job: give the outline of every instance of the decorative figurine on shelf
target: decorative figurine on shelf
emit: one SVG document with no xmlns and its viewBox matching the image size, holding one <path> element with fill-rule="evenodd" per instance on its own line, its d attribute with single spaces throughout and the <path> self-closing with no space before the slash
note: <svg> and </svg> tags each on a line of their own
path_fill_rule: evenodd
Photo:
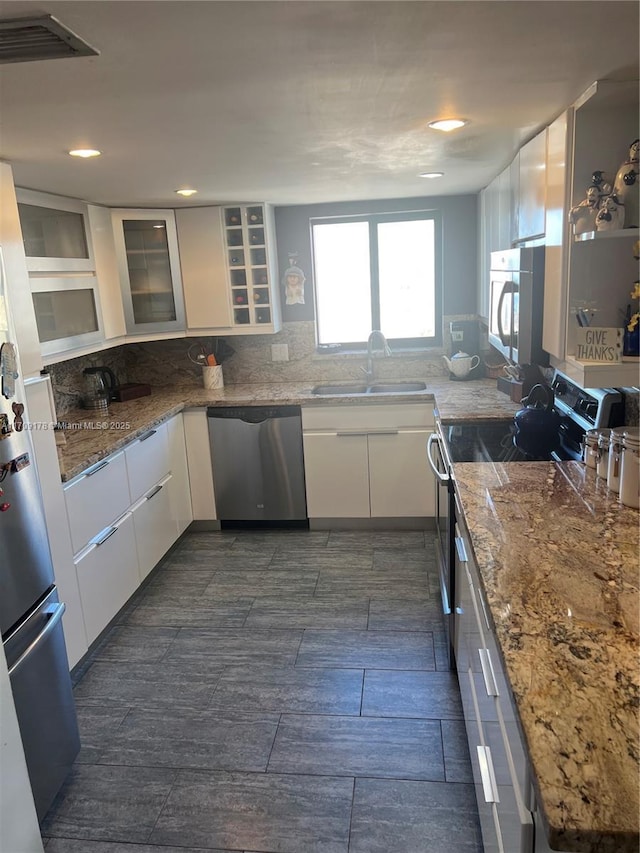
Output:
<svg viewBox="0 0 640 853">
<path fill-rule="evenodd" d="M 624 224 L 625 228 L 640 226 L 640 194 L 639 151 L 640 143 L 637 138 L 630 146 L 627 160 L 620 166 L 615 179 L 613 193 L 624 206 L 625 210 Z"/>
<path fill-rule="evenodd" d="M 595 217 L 595 227 L 598 232 L 611 231 L 622 229 L 624 227 L 625 207 L 618 199 L 616 195 L 613 194 L 603 199 Z"/>
<path fill-rule="evenodd" d="M 600 199 L 611 194 L 613 190 L 613 186 L 611 178 L 604 172 L 600 170 L 597 170 L 592 173 L 592 185 L 597 186 L 600 198 Z"/>
<path fill-rule="evenodd" d="M 631 305 L 627 305 L 623 345 L 623 361 L 640 361 L 640 281 L 635 281 L 633 289 L 631 293 L 631 298 L 635 300 L 635 304 L 633 313 Z M 636 241 L 633 248 L 633 252 L 635 260 L 640 260 L 640 241 Z"/>
<path fill-rule="evenodd" d="M 597 184 L 593 182 L 586 190 L 586 197 L 570 210 L 569 218 L 574 227 L 574 234 L 577 235 L 596 230 L 596 217 L 599 209 L 600 201 L 600 191 Z"/>
</svg>

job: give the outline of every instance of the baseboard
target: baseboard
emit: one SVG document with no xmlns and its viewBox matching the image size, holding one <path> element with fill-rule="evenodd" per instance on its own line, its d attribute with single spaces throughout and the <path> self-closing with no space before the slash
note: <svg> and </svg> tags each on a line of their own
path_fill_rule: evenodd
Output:
<svg viewBox="0 0 640 853">
<path fill-rule="evenodd" d="M 381 531 L 388 530 L 435 530 L 435 517 L 398 517 L 372 518 L 309 518 L 309 530 L 377 530 Z"/>
</svg>

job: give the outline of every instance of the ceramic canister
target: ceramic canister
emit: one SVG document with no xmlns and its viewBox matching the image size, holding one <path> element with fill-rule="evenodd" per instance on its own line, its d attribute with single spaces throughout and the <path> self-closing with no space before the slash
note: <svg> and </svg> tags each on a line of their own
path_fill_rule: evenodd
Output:
<svg viewBox="0 0 640 853">
<path fill-rule="evenodd" d="M 585 462 L 586 466 L 595 470 L 597 468 L 598 440 L 598 431 L 594 429 L 586 432 L 583 439 L 583 461 Z"/>
<path fill-rule="evenodd" d="M 622 439 L 624 428 L 617 428 L 611 430 L 609 449 L 607 475 L 607 485 L 608 489 L 619 494 L 621 453 Z"/>
<path fill-rule="evenodd" d="M 640 508 L 640 427 L 628 427 L 623 430 L 621 457 L 620 486 L 619 499 L 624 505 L 635 508 Z"/>
<path fill-rule="evenodd" d="M 597 476 L 606 480 L 608 473 L 608 467 L 609 449 L 611 429 L 608 428 L 598 429 L 596 466 Z"/>
</svg>

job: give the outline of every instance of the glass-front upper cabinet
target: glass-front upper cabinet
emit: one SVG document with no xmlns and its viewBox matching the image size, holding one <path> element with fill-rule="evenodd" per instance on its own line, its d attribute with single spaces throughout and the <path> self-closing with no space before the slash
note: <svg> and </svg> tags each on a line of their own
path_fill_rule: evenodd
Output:
<svg viewBox="0 0 640 853">
<path fill-rule="evenodd" d="M 54 278 L 44 277 L 36 277 L 31 280 L 31 290 L 42 354 L 46 357 L 77 348 L 99 345 L 103 339 L 102 319 L 95 275 L 67 277 L 59 276 Z"/>
<path fill-rule="evenodd" d="M 115 239 L 126 324 L 128 333 L 146 333 L 181 330 L 185 329 L 184 306 L 174 211 L 158 210 L 118 210 L 112 212 Z"/>
<path fill-rule="evenodd" d="M 80 201 L 29 190 L 17 189 L 16 193 L 21 227 L 28 269 L 32 272 L 95 272 L 90 230 L 88 224 L 87 205 Z"/>
</svg>

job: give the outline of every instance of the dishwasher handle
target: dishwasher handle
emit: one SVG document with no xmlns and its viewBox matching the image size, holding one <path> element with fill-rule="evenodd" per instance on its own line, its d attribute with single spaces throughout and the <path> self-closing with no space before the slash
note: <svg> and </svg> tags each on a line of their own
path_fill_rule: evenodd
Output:
<svg viewBox="0 0 640 853">
<path fill-rule="evenodd" d="M 299 406 L 268 406 L 270 407 L 256 406 L 228 407 L 229 406 L 213 407 L 207 407 L 207 417 L 213 419 L 225 419 L 240 420 L 249 424 L 258 424 L 263 423 L 268 420 L 290 417 L 301 417 L 301 410 Z"/>
</svg>

